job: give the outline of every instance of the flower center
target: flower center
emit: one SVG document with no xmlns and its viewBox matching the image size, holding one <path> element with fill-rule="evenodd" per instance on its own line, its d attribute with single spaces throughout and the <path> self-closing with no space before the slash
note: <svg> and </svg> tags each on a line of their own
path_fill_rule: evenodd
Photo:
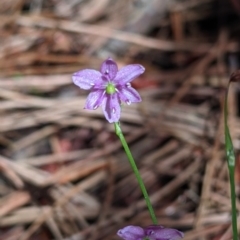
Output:
<svg viewBox="0 0 240 240">
<path fill-rule="evenodd" d="M 106 93 L 109 94 L 114 94 L 116 92 L 116 88 L 115 88 L 114 84 L 110 83 L 109 82 L 106 88 Z"/>
</svg>

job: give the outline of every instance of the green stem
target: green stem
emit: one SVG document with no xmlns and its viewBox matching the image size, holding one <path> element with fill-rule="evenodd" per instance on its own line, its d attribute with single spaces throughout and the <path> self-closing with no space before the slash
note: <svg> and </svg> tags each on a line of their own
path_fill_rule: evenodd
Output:
<svg viewBox="0 0 240 240">
<path fill-rule="evenodd" d="M 236 198 L 235 189 L 235 177 L 234 179 L 235 171 L 235 158 L 234 149 L 228 125 L 228 120 L 227 122 L 228 114 L 228 109 L 227 105 L 228 91 L 230 83 L 230 81 L 226 92 L 226 94 L 224 104 L 224 118 L 225 138 L 225 148 L 229 172 L 230 183 L 231 197 L 232 217 L 232 224 L 233 240 L 238 240 L 237 218 Z"/>
<path fill-rule="evenodd" d="M 115 129 L 116 134 L 119 138 L 125 151 L 128 158 L 133 171 L 135 175 L 141 190 L 147 205 L 153 224 L 157 225 L 157 219 L 154 212 L 151 202 L 143 181 L 140 174 L 133 157 L 126 141 L 121 129 L 119 121 L 118 123 L 116 123 L 118 122 L 114 123 Z"/>
<path fill-rule="evenodd" d="M 234 173 L 235 168 L 232 166 L 228 166 L 229 171 L 230 183 L 231 193 L 231 197 L 232 215 L 232 226 L 233 236 L 233 240 L 238 240 L 238 236 L 237 221 L 237 210 L 236 205 L 235 184 Z"/>
</svg>

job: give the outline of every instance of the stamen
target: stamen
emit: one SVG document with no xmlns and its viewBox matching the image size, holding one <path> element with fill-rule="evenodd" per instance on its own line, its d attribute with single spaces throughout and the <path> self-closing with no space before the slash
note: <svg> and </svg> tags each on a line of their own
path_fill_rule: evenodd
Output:
<svg viewBox="0 0 240 240">
<path fill-rule="evenodd" d="M 91 87 L 92 86 L 96 85 L 94 83 L 90 83 Z"/>
<path fill-rule="evenodd" d="M 109 72 L 109 70 L 107 68 L 105 71 L 105 74 L 108 74 Z"/>
<path fill-rule="evenodd" d="M 126 83 L 126 85 L 127 87 L 131 87 L 131 84 L 130 83 Z"/>
<path fill-rule="evenodd" d="M 112 113 L 114 113 L 115 115 L 116 109 L 114 108 L 112 108 Z"/>
<path fill-rule="evenodd" d="M 131 102 L 128 98 L 126 101 L 127 105 L 130 105 L 131 103 Z"/>
<path fill-rule="evenodd" d="M 95 110 L 100 106 L 96 105 L 92 108 Z"/>
</svg>

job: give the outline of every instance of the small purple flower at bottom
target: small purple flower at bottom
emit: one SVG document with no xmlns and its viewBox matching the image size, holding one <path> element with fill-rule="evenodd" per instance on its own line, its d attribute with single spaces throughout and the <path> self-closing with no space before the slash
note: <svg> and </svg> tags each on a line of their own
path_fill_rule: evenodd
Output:
<svg viewBox="0 0 240 240">
<path fill-rule="evenodd" d="M 122 101 L 129 105 L 133 102 L 141 102 L 141 98 L 138 92 L 133 88 L 131 86 L 130 82 L 140 75 L 145 71 L 144 67 L 138 64 L 134 64 L 128 65 L 124 67 L 119 70 L 117 64 L 110 58 L 103 62 L 101 66 L 100 71 L 89 69 L 82 70 L 73 74 L 72 78 L 74 83 L 81 88 L 87 90 L 91 91 L 86 100 L 85 109 L 93 110 L 98 108 L 101 104 L 104 115 L 110 123 L 118 122 L 120 118 L 121 109 L 120 105 Z"/>
<path fill-rule="evenodd" d="M 179 240 L 183 238 L 184 234 L 181 232 L 175 229 L 167 228 L 162 227 L 164 226 L 155 225 L 151 225 L 145 228 L 142 228 L 138 226 L 131 226 L 131 225 L 119 230 L 117 233 L 118 236 L 125 240 Z"/>
</svg>

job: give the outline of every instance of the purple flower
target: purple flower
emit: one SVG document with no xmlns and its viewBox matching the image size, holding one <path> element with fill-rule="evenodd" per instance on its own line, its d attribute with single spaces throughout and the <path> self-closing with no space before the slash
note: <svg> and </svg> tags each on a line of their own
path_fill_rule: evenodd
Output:
<svg viewBox="0 0 240 240">
<path fill-rule="evenodd" d="M 119 121 L 120 117 L 121 108 L 120 106 L 121 102 L 125 102 L 129 105 L 133 102 L 140 102 L 141 98 L 137 91 L 133 88 L 131 86 L 130 82 L 134 79 L 140 75 L 145 71 L 144 67 L 138 64 L 134 64 L 128 65 L 118 70 L 117 64 L 113 60 L 109 58 L 102 63 L 100 70 L 100 72 L 92 69 L 88 69 L 82 70 L 73 74 L 73 82 L 78 86 L 83 89 L 91 91 L 86 100 L 85 109 L 89 109 L 92 110 L 96 109 L 101 105 L 105 116 L 107 120 L 111 123 Z"/>
<path fill-rule="evenodd" d="M 181 232 L 175 229 L 168 228 L 164 228 L 163 226 L 156 225 L 152 225 L 145 228 L 142 228 L 138 226 L 131 226 L 123 227 L 125 228 L 119 230 L 117 233 L 118 236 L 125 240 L 178 240 L 183 238 L 184 236 L 185 235 Z"/>
</svg>

